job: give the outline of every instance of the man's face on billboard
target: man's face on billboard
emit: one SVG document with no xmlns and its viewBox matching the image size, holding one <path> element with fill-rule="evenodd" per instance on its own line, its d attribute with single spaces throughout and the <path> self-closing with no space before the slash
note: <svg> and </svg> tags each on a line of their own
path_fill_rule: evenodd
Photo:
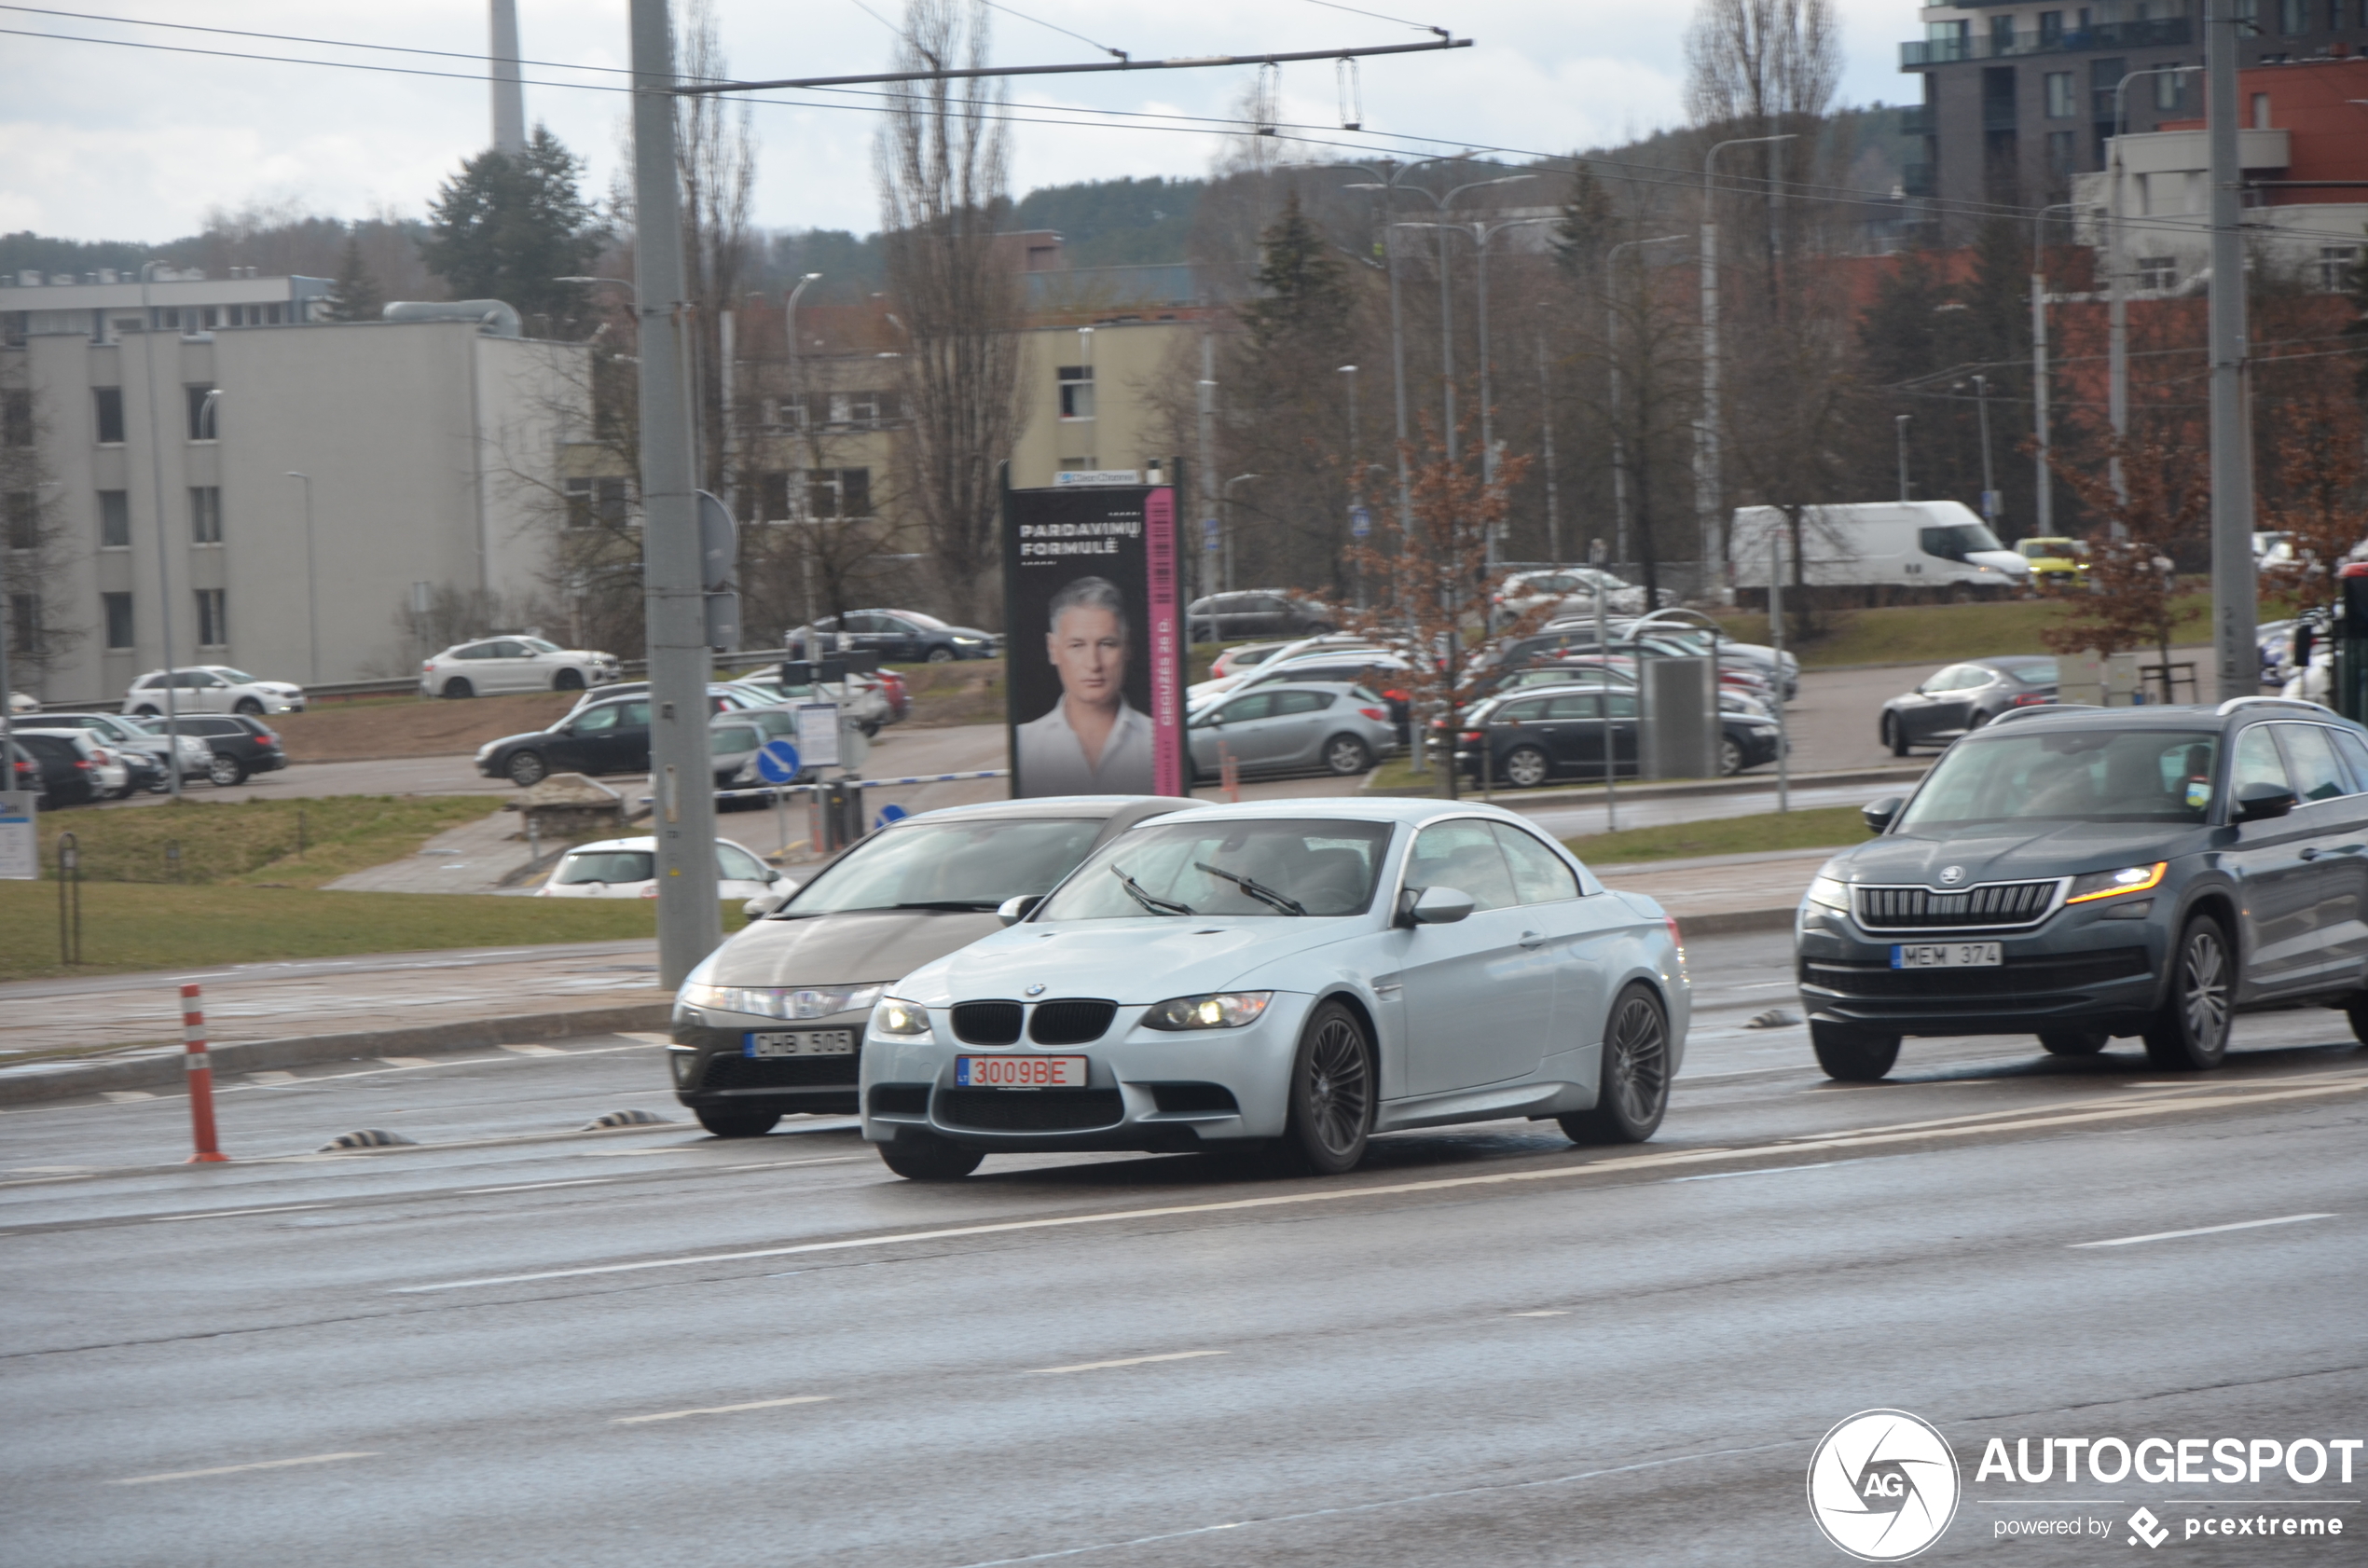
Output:
<svg viewBox="0 0 2368 1568">
<path fill-rule="evenodd" d="M 1048 638 L 1048 656 L 1060 677 L 1067 698 L 1095 707 L 1115 708 L 1122 699 L 1127 657 L 1123 625 L 1116 614 L 1106 609 L 1074 606 L 1062 612 Z"/>
</svg>

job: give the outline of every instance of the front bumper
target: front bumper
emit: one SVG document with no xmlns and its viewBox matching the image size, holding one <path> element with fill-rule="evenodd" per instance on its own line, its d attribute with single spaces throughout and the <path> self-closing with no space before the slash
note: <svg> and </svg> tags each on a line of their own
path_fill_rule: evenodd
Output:
<svg viewBox="0 0 2368 1568">
<path fill-rule="evenodd" d="M 677 1101 L 689 1108 L 730 1107 L 792 1113 L 851 1114 L 857 1109 L 869 1010 L 818 1019 L 790 1021 L 703 1008 L 677 1008 L 668 1056 Z M 847 1029 L 856 1037 L 857 1053 L 842 1056 L 752 1057 L 746 1053 L 744 1036 L 750 1030 Z"/>
<path fill-rule="evenodd" d="M 2035 929 L 2024 932 L 1956 931 L 1868 932 L 1847 914 L 1805 902 L 1797 923 L 1797 971 L 1804 1010 L 1811 1020 L 1879 1033 L 1915 1036 L 2023 1034 L 2065 1027 L 2101 1027 L 2117 1036 L 2136 1035 L 2160 1002 L 2170 943 L 2168 916 L 2176 901 L 2158 893 L 2149 900 L 2058 910 Z M 1890 951 L 1898 943 L 1999 940 L 2003 962 L 1997 968 L 1893 970 Z M 2113 910 L 2142 904 L 2144 916 L 2106 918 Z"/>
<path fill-rule="evenodd" d="M 1277 993 L 1260 1019 L 1238 1029 L 1166 1031 L 1138 1027 L 1145 1005 L 1122 1006 L 1101 1039 L 1076 1045 L 973 1046 L 954 1040 L 948 1009 L 931 1008 L 932 1038 L 921 1040 L 868 1032 L 862 1045 L 862 1135 L 868 1142 L 888 1142 L 903 1128 L 926 1129 L 965 1147 L 995 1150 L 1182 1150 L 1280 1136 L 1287 1128 L 1288 1083 L 1301 1026 L 1315 999 L 1311 994 Z M 1081 1089 L 977 1089 L 956 1084 L 956 1058 L 961 1056 L 1082 1055 L 1088 1059 L 1088 1085 Z"/>
</svg>

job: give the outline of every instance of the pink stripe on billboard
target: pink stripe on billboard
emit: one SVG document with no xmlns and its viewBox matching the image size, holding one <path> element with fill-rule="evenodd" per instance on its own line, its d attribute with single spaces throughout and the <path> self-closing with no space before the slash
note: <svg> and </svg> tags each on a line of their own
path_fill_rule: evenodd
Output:
<svg viewBox="0 0 2368 1568">
<path fill-rule="evenodd" d="M 1153 488 L 1145 499 L 1144 519 L 1146 541 L 1155 791 L 1172 796 L 1186 794 L 1182 765 L 1182 727 L 1183 653 L 1179 637 L 1176 536 L 1176 492 L 1172 487 Z"/>
</svg>

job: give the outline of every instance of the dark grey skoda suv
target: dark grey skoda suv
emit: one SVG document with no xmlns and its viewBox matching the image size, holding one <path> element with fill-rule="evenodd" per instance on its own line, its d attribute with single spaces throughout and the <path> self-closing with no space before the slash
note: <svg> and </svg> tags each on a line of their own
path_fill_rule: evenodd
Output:
<svg viewBox="0 0 2368 1568">
<path fill-rule="evenodd" d="M 1797 928 L 1797 976 L 1817 1058 L 1831 1078 L 1877 1080 L 1895 1063 L 1902 1037 L 2031 1033 L 2054 1054 L 2091 1055 L 2115 1038 L 2140 1037 L 2153 1061 L 2168 1068 L 2209 1069 L 2223 1060 L 2233 1012 L 2311 1004 L 2347 1010 L 2355 1036 L 2368 1043 L 2368 732 L 2314 703 L 2251 696 L 2213 707 L 2027 708 L 1952 744 L 1909 798 L 1878 800 L 1865 809 L 1875 838 L 1829 860 L 1805 895 Z"/>
</svg>

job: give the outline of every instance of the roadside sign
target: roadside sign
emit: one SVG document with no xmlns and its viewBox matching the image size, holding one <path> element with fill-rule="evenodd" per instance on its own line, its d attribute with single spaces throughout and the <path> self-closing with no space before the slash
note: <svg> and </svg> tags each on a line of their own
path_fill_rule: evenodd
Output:
<svg viewBox="0 0 2368 1568">
<path fill-rule="evenodd" d="M 801 703 L 795 709 L 798 737 L 797 751 L 805 761 L 818 767 L 841 765 L 840 735 L 840 706 L 833 702 Z"/>
<path fill-rule="evenodd" d="M 1220 525 L 1216 517 L 1205 517 L 1201 520 L 1204 551 L 1215 553 L 1220 546 L 1219 532 Z"/>
<path fill-rule="evenodd" d="M 867 761 L 871 738 L 853 718 L 843 718 L 839 739 L 839 765 L 849 772 L 861 767 Z"/>
<path fill-rule="evenodd" d="M 882 806 L 875 819 L 875 828 L 883 828 L 905 818 L 909 814 L 905 808 L 894 804 L 888 804 Z"/>
<path fill-rule="evenodd" d="M 800 754 L 795 745 L 785 739 L 773 739 L 760 749 L 756 758 L 757 772 L 767 783 L 787 784 L 794 781 L 801 767 Z"/>
<path fill-rule="evenodd" d="M 39 875 L 38 836 L 34 792 L 0 790 L 0 879 L 36 880 Z"/>
<path fill-rule="evenodd" d="M 1368 508 L 1358 506 L 1351 508 L 1349 514 L 1350 530 L 1353 537 L 1361 540 L 1370 536 L 1371 516 Z"/>
</svg>

